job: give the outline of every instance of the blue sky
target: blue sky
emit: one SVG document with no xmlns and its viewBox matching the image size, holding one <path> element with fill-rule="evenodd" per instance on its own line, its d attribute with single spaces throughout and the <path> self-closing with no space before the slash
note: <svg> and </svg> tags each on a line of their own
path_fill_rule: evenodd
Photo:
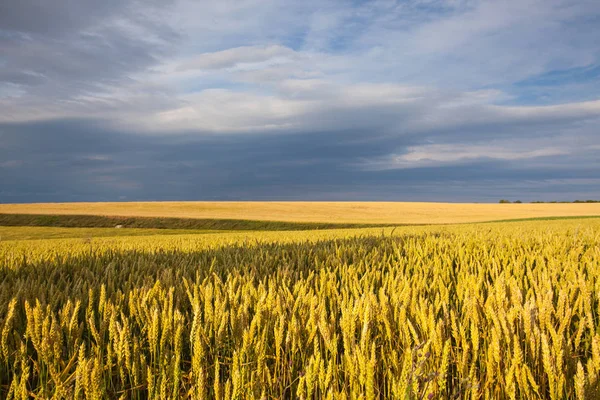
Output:
<svg viewBox="0 0 600 400">
<path fill-rule="evenodd" d="M 593 0 L 422 0 L 328 1 L 238 0 L 232 1 L 150 0 L 67 1 L 11 0 L 0 3 L 0 202 L 131 200 L 364 200 L 432 201 L 565 200 L 600 197 L 600 2 Z"/>
</svg>

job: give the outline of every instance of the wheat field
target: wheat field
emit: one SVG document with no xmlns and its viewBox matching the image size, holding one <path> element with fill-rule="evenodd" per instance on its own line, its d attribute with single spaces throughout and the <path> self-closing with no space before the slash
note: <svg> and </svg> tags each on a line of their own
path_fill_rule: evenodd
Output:
<svg viewBox="0 0 600 400">
<path fill-rule="evenodd" d="M 162 217 L 272 221 L 342 223 L 392 224 L 422 224 L 463 223 L 513 219 L 570 216 L 600 216 L 600 203 L 566 204 L 500 204 L 369 202 L 147 202 L 99 203 L 54 203 L 32 204 L 0 204 L 0 213 L 103 215 L 110 216 L 145 217 Z"/>
<path fill-rule="evenodd" d="M 415 227 L 351 229 L 326 231 L 256 232 L 80 239 L 55 239 L 0 242 L 0 398 L 245 399 L 592 399 L 600 397 L 600 219 Z"/>
</svg>

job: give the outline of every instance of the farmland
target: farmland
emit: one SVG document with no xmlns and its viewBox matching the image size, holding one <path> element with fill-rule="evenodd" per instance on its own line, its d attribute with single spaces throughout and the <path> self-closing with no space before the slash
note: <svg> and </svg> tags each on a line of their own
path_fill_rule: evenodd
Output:
<svg viewBox="0 0 600 400">
<path fill-rule="evenodd" d="M 0 291 L 0 397 L 17 398 L 251 398 L 443 399 L 450 398 L 598 398 L 600 394 L 600 218 L 569 219 L 415 226 L 340 227 L 335 229 L 247 230 L 126 229 L 19 226 L 0 229 Z M 338 223 L 389 224 L 419 220 L 411 211 L 395 219 L 367 219 L 368 211 L 332 220 Z M 525 217 L 591 215 L 595 209 L 568 205 L 551 214 L 526 213 Z M 48 205 L 44 211 L 58 215 L 85 215 L 84 208 Z M 264 211 L 237 214 L 230 210 L 211 215 L 193 214 L 199 218 L 248 218 Z M 171 209 L 160 215 L 146 209 L 127 216 L 184 218 Z M 322 223 L 315 206 L 301 223 Z M 519 218 L 523 214 L 497 213 L 482 220 Z M 441 212 L 437 217 L 428 209 L 436 222 L 451 217 Z M 5 213 L 24 212 L 28 209 L 2 208 Z M 282 210 L 279 221 L 295 222 Z M 120 215 L 111 210 L 96 215 Z M 457 214 L 454 222 L 467 222 Z"/>
<path fill-rule="evenodd" d="M 138 217 L 162 217 L 196 219 L 225 219 L 263 221 L 305 222 L 371 224 L 429 224 L 478 222 L 528 218 L 590 216 L 600 216 L 600 203 L 578 204 L 486 204 L 430 203 L 370 202 L 151 202 L 105 203 L 92 203 L 15 204 L 0 204 L 0 214 L 27 214 L 92 215 Z"/>
</svg>

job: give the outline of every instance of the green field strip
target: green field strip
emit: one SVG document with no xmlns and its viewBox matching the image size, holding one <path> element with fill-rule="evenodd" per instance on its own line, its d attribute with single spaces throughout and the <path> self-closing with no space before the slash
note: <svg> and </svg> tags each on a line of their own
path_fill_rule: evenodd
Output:
<svg viewBox="0 0 600 400">
<path fill-rule="evenodd" d="M 206 230 L 251 230 L 276 231 L 355 228 L 392 226 L 396 224 L 371 224 L 349 223 L 317 223 L 248 220 L 234 219 L 204 219 L 161 217 L 131 217 L 109 216 L 79 215 L 16 214 L 15 214 L 0 214 L 0 226 L 25 226 L 75 228 L 114 228 L 118 226 L 125 228 L 163 229 Z"/>
</svg>

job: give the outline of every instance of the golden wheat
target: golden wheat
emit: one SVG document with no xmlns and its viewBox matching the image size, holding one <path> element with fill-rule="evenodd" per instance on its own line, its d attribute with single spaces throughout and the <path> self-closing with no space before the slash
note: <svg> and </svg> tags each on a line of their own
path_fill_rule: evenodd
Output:
<svg viewBox="0 0 600 400">
<path fill-rule="evenodd" d="M 101 239 L 89 244 L 74 239 L 0 243 L 0 398 L 195 398 L 264 398 L 395 399 L 454 398 L 477 399 L 598 398 L 600 391 L 600 225 L 598 219 L 447 227 L 403 228 L 396 231 L 374 229 L 319 232 L 258 233 L 248 236 L 210 236 Z"/>
</svg>

